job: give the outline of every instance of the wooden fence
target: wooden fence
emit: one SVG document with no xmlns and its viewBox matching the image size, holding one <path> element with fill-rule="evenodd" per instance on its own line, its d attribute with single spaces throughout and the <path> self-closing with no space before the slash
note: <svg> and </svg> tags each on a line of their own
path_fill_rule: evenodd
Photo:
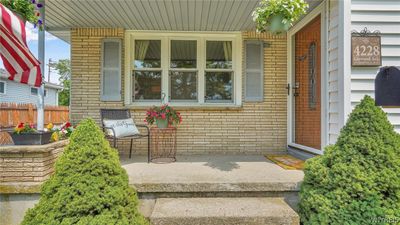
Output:
<svg viewBox="0 0 400 225">
<path fill-rule="evenodd" d="M 2 130 L 14 127 L 20 123 L 20 122 L 36 124 L 37 120 L 37 113 L 36 106 L 32 104 L 3 103 L 0 104 L 0 144 L 8 143 L 9 139 L 5 133 L 1 131 Z M 69 108 L 66 106 L 45 106 L 45 124 L 51 123 L 56 124 L 61 124 L 69 120 Z"/>
</svg>

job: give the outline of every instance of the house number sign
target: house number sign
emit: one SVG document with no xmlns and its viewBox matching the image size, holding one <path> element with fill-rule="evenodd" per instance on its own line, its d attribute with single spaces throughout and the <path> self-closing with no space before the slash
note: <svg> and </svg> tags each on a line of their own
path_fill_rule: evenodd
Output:
<svg viewBox="0 0 400 225">
<path fill-rule="evenodd" d="M 381 55 L 381 38 L 378 31 L 371 33 L 365 28 L 360 32 L 352 32 L 351 43 L 351 52 L 352 50 L 351 56 L 352 66 L 381 66 L 382 62 Z"/>
</svg>

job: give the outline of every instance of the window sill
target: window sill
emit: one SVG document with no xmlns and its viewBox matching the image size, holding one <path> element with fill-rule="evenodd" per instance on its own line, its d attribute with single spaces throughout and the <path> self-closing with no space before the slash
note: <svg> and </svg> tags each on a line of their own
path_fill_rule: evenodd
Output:
<svg viewBox="0 0 400 225">
<path fill-rule="evenodd" d="M 170 103 L 168 104 L 178 110 L 202 110 L 200 111 L 208 110 L 212 111 L 217 110 L 233 110 L 235 111 L 240 110 L 244 107 L 241 105 L 235 105 L 231 103 L 227 104 L 221 103 L 216 103 L 196 104 L 192 104 L 188 103 L 184 104 L 180 103 Z M 130 109 L 137 110 L 146 110 L 155 105 L 162 105 L 158 102 L 151 103 L 147 102 L 145 103 L 143 102 L 139 103 L 133 103 L 125 106 Z"/>
</svg>

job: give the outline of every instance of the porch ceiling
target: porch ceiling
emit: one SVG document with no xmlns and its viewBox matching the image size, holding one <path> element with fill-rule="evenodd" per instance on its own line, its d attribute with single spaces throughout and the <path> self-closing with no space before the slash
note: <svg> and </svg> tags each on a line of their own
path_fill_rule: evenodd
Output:
<svg viewBox="0 0 400 225">
<path fill-rule="evenodd" d="M 119 27 L 132 30 L 150 30 L 173 31 L 240 31 L 253 30 L 255 26 L 252 20 L 252 12 L 260 0 L 46 0 L 46 21 L 49 32 L 68 42 L 69 42 L 69 30 L 73 27 Z M 308 0 L 311 9 L 318 5 L 322 0 Z"/>
</svg>

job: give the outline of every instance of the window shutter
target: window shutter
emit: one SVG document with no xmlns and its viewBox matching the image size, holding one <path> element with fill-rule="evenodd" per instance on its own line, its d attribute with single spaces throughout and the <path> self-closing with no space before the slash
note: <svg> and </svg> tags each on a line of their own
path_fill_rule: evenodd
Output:
<svg viewBox="0 0 400 225">
<path fill-rule="evenodd" d="M 245 44 L 245 101 L 263 101 L 264 91 L 263 89 L 264 85 L 264 71 L 263 66 L 264 62 L 263 45 L 263 41 L 246 41 Z"/>
<path fill-rule="evenodd" d="M 103 41 L 102 48 L 102 69 L 101 92 L 101 101 L 121 101 L 121 40 L 117 39 L 107 39 Z"/>
</svg>

